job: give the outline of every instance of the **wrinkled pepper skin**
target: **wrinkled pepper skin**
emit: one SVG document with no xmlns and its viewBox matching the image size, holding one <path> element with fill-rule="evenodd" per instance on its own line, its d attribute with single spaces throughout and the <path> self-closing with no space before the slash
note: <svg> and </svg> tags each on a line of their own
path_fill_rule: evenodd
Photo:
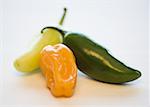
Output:
<svg viewBox="0 0 150 107">
<path fill-rule="evenodd" d="M 79 33 L 69 33 L 65 35 L 63 43 L 68 46 L 72 51 L 74 54 L 76 58 L 76 62 L 79 69 L 80 70 L 84 73 L 88 75 L 90 77 L 96 80 L 109 83 L 122 83 L 129 82 L 135 80 L 141 76 L 141 75 L 140 71 L 133 69 L 127 66 L 118 60 L 110 54 L 109 53 L 105 48 L 100 45 L 99 45 L 88 38 L 84 35 Z"/>
<path fill-rule="evenodd" d="M 62 37 L 62 33 L 61 33 L 57 30 L 53 28 L 49 28 L 51 29 L 46 29 L 40 34 L 40 38 L 38 38 L 38 40 L 36 44 L 27 52 L 18 58 L 14 61 L 14 67 L 19 71 L 25 73 L 29 73 L 34 71 L 38 69 L 39 69 L 40 53 L 43 48 L 48 45 L 53 45 L 57 44 L 62 43 L 63 39 Z"/>
<path fill-rule="evenodd" d="M 49 45 L 44 48 L 41 52 L 40 67 L 46 79 L 47 85 L 49 89 L 50 89 L 52 94 L 57 97 L 69 97 L 73 95 L 75 86 L 76 85 L 77 75 L 77 67 L 76 65 L 74 56 L 71 50 L 66 46 L 62 44 L 56 44 L 58 45 L 51 46 Z"/>
</svg>

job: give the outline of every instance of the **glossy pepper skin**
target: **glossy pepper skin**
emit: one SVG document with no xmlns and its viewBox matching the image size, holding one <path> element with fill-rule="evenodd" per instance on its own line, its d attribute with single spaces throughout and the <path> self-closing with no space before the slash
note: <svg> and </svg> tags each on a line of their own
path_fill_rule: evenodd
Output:
<svg viewBox="0 0 150 107">
<path fill-rule="evenodd" d="M 110 54 L 109 53 L 105 48 L 100 45 L 99 45 L 88 38 L 84 35 L 79 33 L 69 33 L 67 34 L 66 34 L 63 41 L 65 45 L 67 45 L 73 52 L 76 58 L 76 62 L 79 69 L 80 70 L 84 73 L 88 75 L 90 77 L 96 80 L 109 83 L 123 83 L 132 81 L 140 77 L 141 75 L 140 71 L 133 69 L 127 66 L 118 60 Z"/>
<path fill-rule="evenodd" d="M 69 97 L 73 95 L 74 89 L 76 84 L 77 76 L 77 67 L 76 65 L 74 56 L 71 50 L 66 46 L 62 44 L 56 44 L 58 45 L 51 46 L 49 45 L 44 48 L 41 52 L 40 67 L 46 79 L 47 85 L 49 89 L 50 89 L 52 94 L 57 97 Z"/>
</svg>

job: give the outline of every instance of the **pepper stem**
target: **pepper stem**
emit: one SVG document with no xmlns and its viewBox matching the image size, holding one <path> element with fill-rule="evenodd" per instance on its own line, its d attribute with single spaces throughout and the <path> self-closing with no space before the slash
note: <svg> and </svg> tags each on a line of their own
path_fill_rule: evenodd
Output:
<svg viewBox="0 0 150 107">
<path fill-rule="evenodd" d="M 59 25 L 62 26 L 67 12 L 67 8 L 64 8 L 64 12 L 62 16 L 60 22 L 59 20 Z"/>
<path fill-rule="evenodd" d="M 62 26 L 66 15 L 67 9 L 68 8 L 64 8 L 64 12 L 59 22 L 59 25 Z M 64 34 L 64 31 L 61 30 L 55 27 L 49 26 L 45 27 L 41 30 L 41 33 L 43 33 L 45 29 L 47 29 L 51 28 L 59 30 L 60 32 Z"/>
</svg>

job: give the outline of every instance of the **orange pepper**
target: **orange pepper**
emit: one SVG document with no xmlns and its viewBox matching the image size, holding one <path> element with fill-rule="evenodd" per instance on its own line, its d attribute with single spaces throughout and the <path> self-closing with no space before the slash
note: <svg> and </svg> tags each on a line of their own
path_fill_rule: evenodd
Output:
<svg viewBox="0 0 150 107">
<path fill-rule="evenodd" d="M 69 97 L 73 95 L 74 89 L 76 84 L 77 76 L 77 67 L 76 65 L 74 56 L 71 50 L 66 46 L 62 44 L 56 44 L 58 45 L 51 46 L 49 45 L 44 48 L 41 52 L 40 67 L 46 79 L 47 85 L 53 95 L 59 97 L 63 96 L 65 97 Z"/>
</svg>

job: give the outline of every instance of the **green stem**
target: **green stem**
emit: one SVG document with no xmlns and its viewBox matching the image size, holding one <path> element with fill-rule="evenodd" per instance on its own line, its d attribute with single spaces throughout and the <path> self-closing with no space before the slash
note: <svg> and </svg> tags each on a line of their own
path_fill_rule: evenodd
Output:
<svg viewBox="0 0 150 107">
<path fill-rule="evenodd" d="M 62 26 L 67 12 L 67 8 L 64 8 L 64 10 L 63 17 L 62 15 L 60 22 L 59 20 L 59 25 Z"/>
<path fill-rule="evenodd" d="M 67 10 L 68 9 L 64 8 L 64 12 L 59 22 L 59 25 L 62 26 L 66 15 Z M 51 26 L 46 26 L 48 27 L 44 27 L 41 31 L 41 33 L 43 33 L 45 29 L 51 29 L 49 28 L 55 29 L 59 31 L 63 34 L 64 34 L 64 31 L 61 30 L 55 27 Z"/>
</svg>

